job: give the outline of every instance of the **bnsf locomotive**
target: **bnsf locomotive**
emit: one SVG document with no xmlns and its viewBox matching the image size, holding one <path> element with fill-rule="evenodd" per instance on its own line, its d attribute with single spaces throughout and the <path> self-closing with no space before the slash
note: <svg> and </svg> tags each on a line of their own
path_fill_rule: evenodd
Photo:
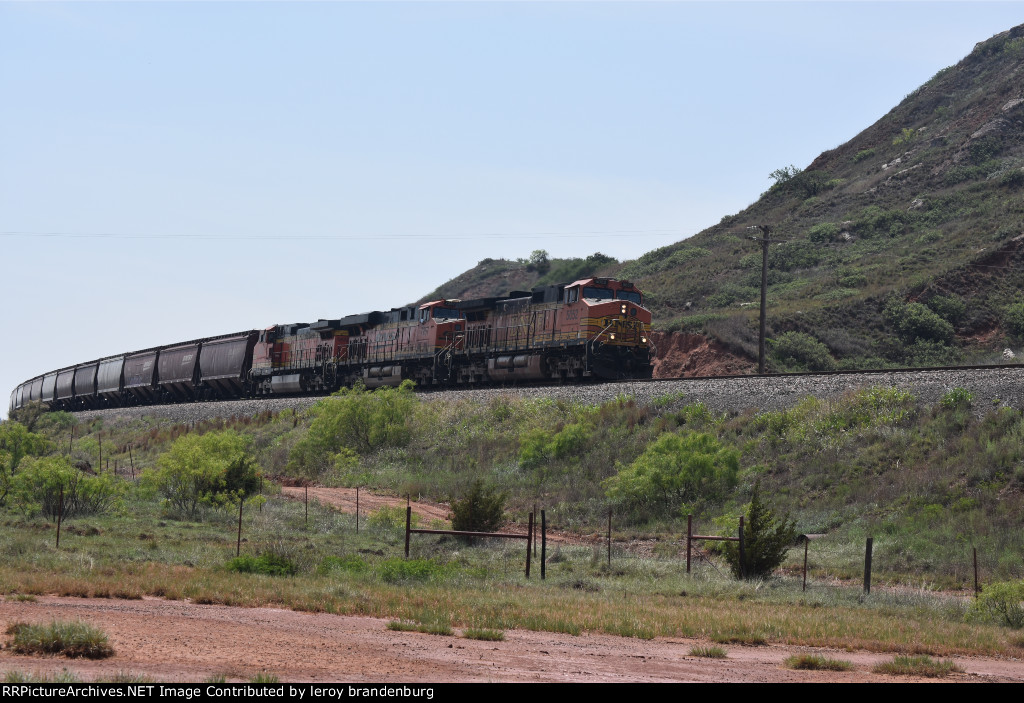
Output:
<svg viewBox="0 0 1024 703">
<path fill-rule="evenodd" d="M 197 340 L 118 355 L 50 372 L 22 384 L 10 395 L 12 411 L 32 401 L 44 401 L 52 409 L 83 409 L 170 402 L 331 392 L 361 382 L 371 389 L 412 379 L 419 387 L 531 382 L 569 382 L 586 379 L 650 378 L 652 349 L 649 340 L 651 313 L 643 305 L 642 293 L 629 282 L 605 278 L 586 278 L 573 283 L 538 287 L 531 292 L 512 292 L 509 296 L 464 300 L 446 300 L 310 323 L 276 325 L 266 329 Z"/>
</svg>

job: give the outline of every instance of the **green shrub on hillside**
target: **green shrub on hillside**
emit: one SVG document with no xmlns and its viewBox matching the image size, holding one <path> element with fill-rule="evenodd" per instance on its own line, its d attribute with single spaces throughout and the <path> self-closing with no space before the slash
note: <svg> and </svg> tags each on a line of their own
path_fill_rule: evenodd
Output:
<svg viewBox="0 0 1024 703">
<path fill-rule="evenodd" d="M 914 302 L 905 304 L 897 299 L 893 299 L 886 305 L 883 314 L 887 322 L 894 327 L 902 340 L 909 344 L 919 340 L 929 340 L 947 344 L 953 341 L 954 331 L 951 324 L 923 304 Z"/>
<path fill-rule="evenodd" d="M 668 432 L 659 437 L 628 467 L 620 468 L 617 475 L 603 481 L 608 498 L 657 514 L 673 511 L 685 502 L 714 502 L 720 500 L 735 485 L 739 469 L 739 451 L 725 446 L 710 434 L 698 433 L 683 436 Z"/>
<path fill-rule="evenodd" d="M 22 462 L 21 468 L 11 483 L 11 492 L 15 503 L 28 513 L 38 511 L 55 522 L 60 514 L 65 519 L 77 516 L 107 513 L 117 507 L 127 491 L 127 484 L 108 473 L 90 475 L 72 466 L 67 458 L 56 456 L 38 458 L 31 457 Z"/>
<path fill-rule="evenodd" d="M 503 525 L 506 495 L 487 485 L 480 479 L 474 479 L 462 495 L 451 503 L 452 521 L 452 529 L 459 531 L 490 532 L 496 531 Z"/>
<path fill-rule="evenodd" d="M 204 506 L 220 507 L 254 495 L 259 489 L 260 473 L 254 457 L 248 452 L 252 437 L 241 435 L 233 430 L 212 431 L 201 435 L 192 433 L 179 437 L 157 461 L 158 468 L 144 473 L 143 479 L 165 498 L 166 504 L 174 510 L 189 516 L 196 516 Z"/>
<path fill-rule="evenodd" d="M 12 488 L 12 482 L 23 459 L 27 457 L 41 456 L 49 450 L 50 442 L 42 435 L 31 432 L 25 425 L 14 421 L 7 421 L 0 424 L 0 508 L 4 505 Z"/>
<path fill-rule="evenodd" d="M 828 222 L 821 223 L 812 227 L 808 231 L 808 236 L 811 242 L 818 243 L 827 243 L 832 241 L 839 235 L 840 228 L 837 224 Z"/>
<path fill-rule="evenodd" d="M 1005 308 L 1003 314 L 1003 322 L 1008 332 L 1018 338 L 1024 338 L 1024 302 L 1009 305 Z"/>
<path fill-rule="evenodd" d="M 313 419 L 307 434 L 295 445 L 289 457 L 288 472 L 313 479 L 332 467 L 339 452 L 345 447 L 361 454 L 368 454 L 381 448 L 406 446 L 412 436 L 411 424 L 418 402 L 413 391 L 413 381 L 405 380 L 396 388 L 385 387 L 370 391 L 360 384 L 353 388 L 345 388 L 315 404 L 308 412 Z M 345 466 L 351 469 L 350 455 L 346 454 Z"/>
<path fill-rule="evenodd" d="M 723 552 L 735 577 L 760 578 L 769 576 L 783 561 L 789 548 L 794 544 L 796 536 L 795 521 L 791 520 L 787 514 L 779 518 L 761 499 L 760 481 L 754 487 L 744 527 L 744 558 L 741 563 L 738 543 L 728 542 L 724 544 Z"/>
<path fill-rule="evenodd" d="M 992 623 L 1016 629 L 1024 628 L 1024 580 L 1019 581 L 999 582 L 986 586 L 981 594 L 971 605 L 965 617 L 970 621 Z"/>
<path fill-rule="evenodd" d="M 835 368 L 835 362 L 828 349 L 825 345 L 812 336 L 801 332 L 787 332 L 771 340 L 772 353 L 784 367 L 806 369 L 812 371 L 827 371 Z"/>
</svg>

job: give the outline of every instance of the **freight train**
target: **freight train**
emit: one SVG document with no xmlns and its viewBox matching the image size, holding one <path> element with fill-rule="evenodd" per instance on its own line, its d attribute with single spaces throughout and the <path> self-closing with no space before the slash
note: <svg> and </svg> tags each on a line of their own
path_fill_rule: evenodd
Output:
<svg viewBox="0 0 1024 703">
<path fill-rule="evenodd" d="M 11 394 L 10 409 L 15 411 L 30 402 L 42 401 L 52 409 L 75 410 L 162 403 L 335 392 L 338 388 L 362 383 L 368 388 L 394 386 L 409 378 L 419 387 L 506 384 L 520 382 L 581 382 L 588 379 L 650 378 L 652 373 L 651 312 L 644 307 L 642 293 L 629 281 L 592 277 L 569 283 L 511 292 L 508 296 L 463 300 L 443 300 L 309 323 L 288 324 L 152 348 L 99 359 L 43 374 L 18 386 Z"/>
</svg>

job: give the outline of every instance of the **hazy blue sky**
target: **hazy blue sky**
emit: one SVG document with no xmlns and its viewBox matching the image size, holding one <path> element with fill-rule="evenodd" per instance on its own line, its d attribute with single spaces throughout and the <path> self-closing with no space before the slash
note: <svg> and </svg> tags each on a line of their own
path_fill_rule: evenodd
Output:
<svg viewBox="0 0 1024 703">
<path fill-rule="evenodd" d="M 1024 21 L 1024 3 L 968 3 L 609 3 L 34 3 L 0 2 L 0 275 L 5 283 L 0 388 L 6 394 L 23 380 L 58 367 L 153 345 L 284 322 L 303 321 L 407 304 L 485 257 L 523 257 L 540 247 L 559 257 L 599 251 L 625 260 L 690 235 L 748 205 L 770 184 L 769 172 L 791 163 L 802 167 L 873 123 L 912 90 L 992 35 Z"/>
</svg>

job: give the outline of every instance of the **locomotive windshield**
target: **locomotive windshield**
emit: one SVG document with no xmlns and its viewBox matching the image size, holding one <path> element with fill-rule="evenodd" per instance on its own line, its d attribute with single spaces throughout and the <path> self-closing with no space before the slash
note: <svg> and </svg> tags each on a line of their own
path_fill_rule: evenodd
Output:
<svg viewBox="0 0 1024 703">
<path fill-rule="evenodd" d="M 433 317 L 436 319 L 458 319 L 460 316 L 460 311 L 456 309 L 439 307 L 435 307 L 433 310 Z"/>
<path fill-rule="evenodd" d="M 613 299 L 614 293 L 611 289 L 604 288 L 588 287 L 583 288 L 583 298 L 594 299 Z"/>
<path fill-rule="evenodd" d="M 641 304 L 641 293 L 634 291 L 627 291 L 621 290 L 617 292 L 617 298 L 623 300 L 629 301 L 637 304 Z"/>
</svg>

